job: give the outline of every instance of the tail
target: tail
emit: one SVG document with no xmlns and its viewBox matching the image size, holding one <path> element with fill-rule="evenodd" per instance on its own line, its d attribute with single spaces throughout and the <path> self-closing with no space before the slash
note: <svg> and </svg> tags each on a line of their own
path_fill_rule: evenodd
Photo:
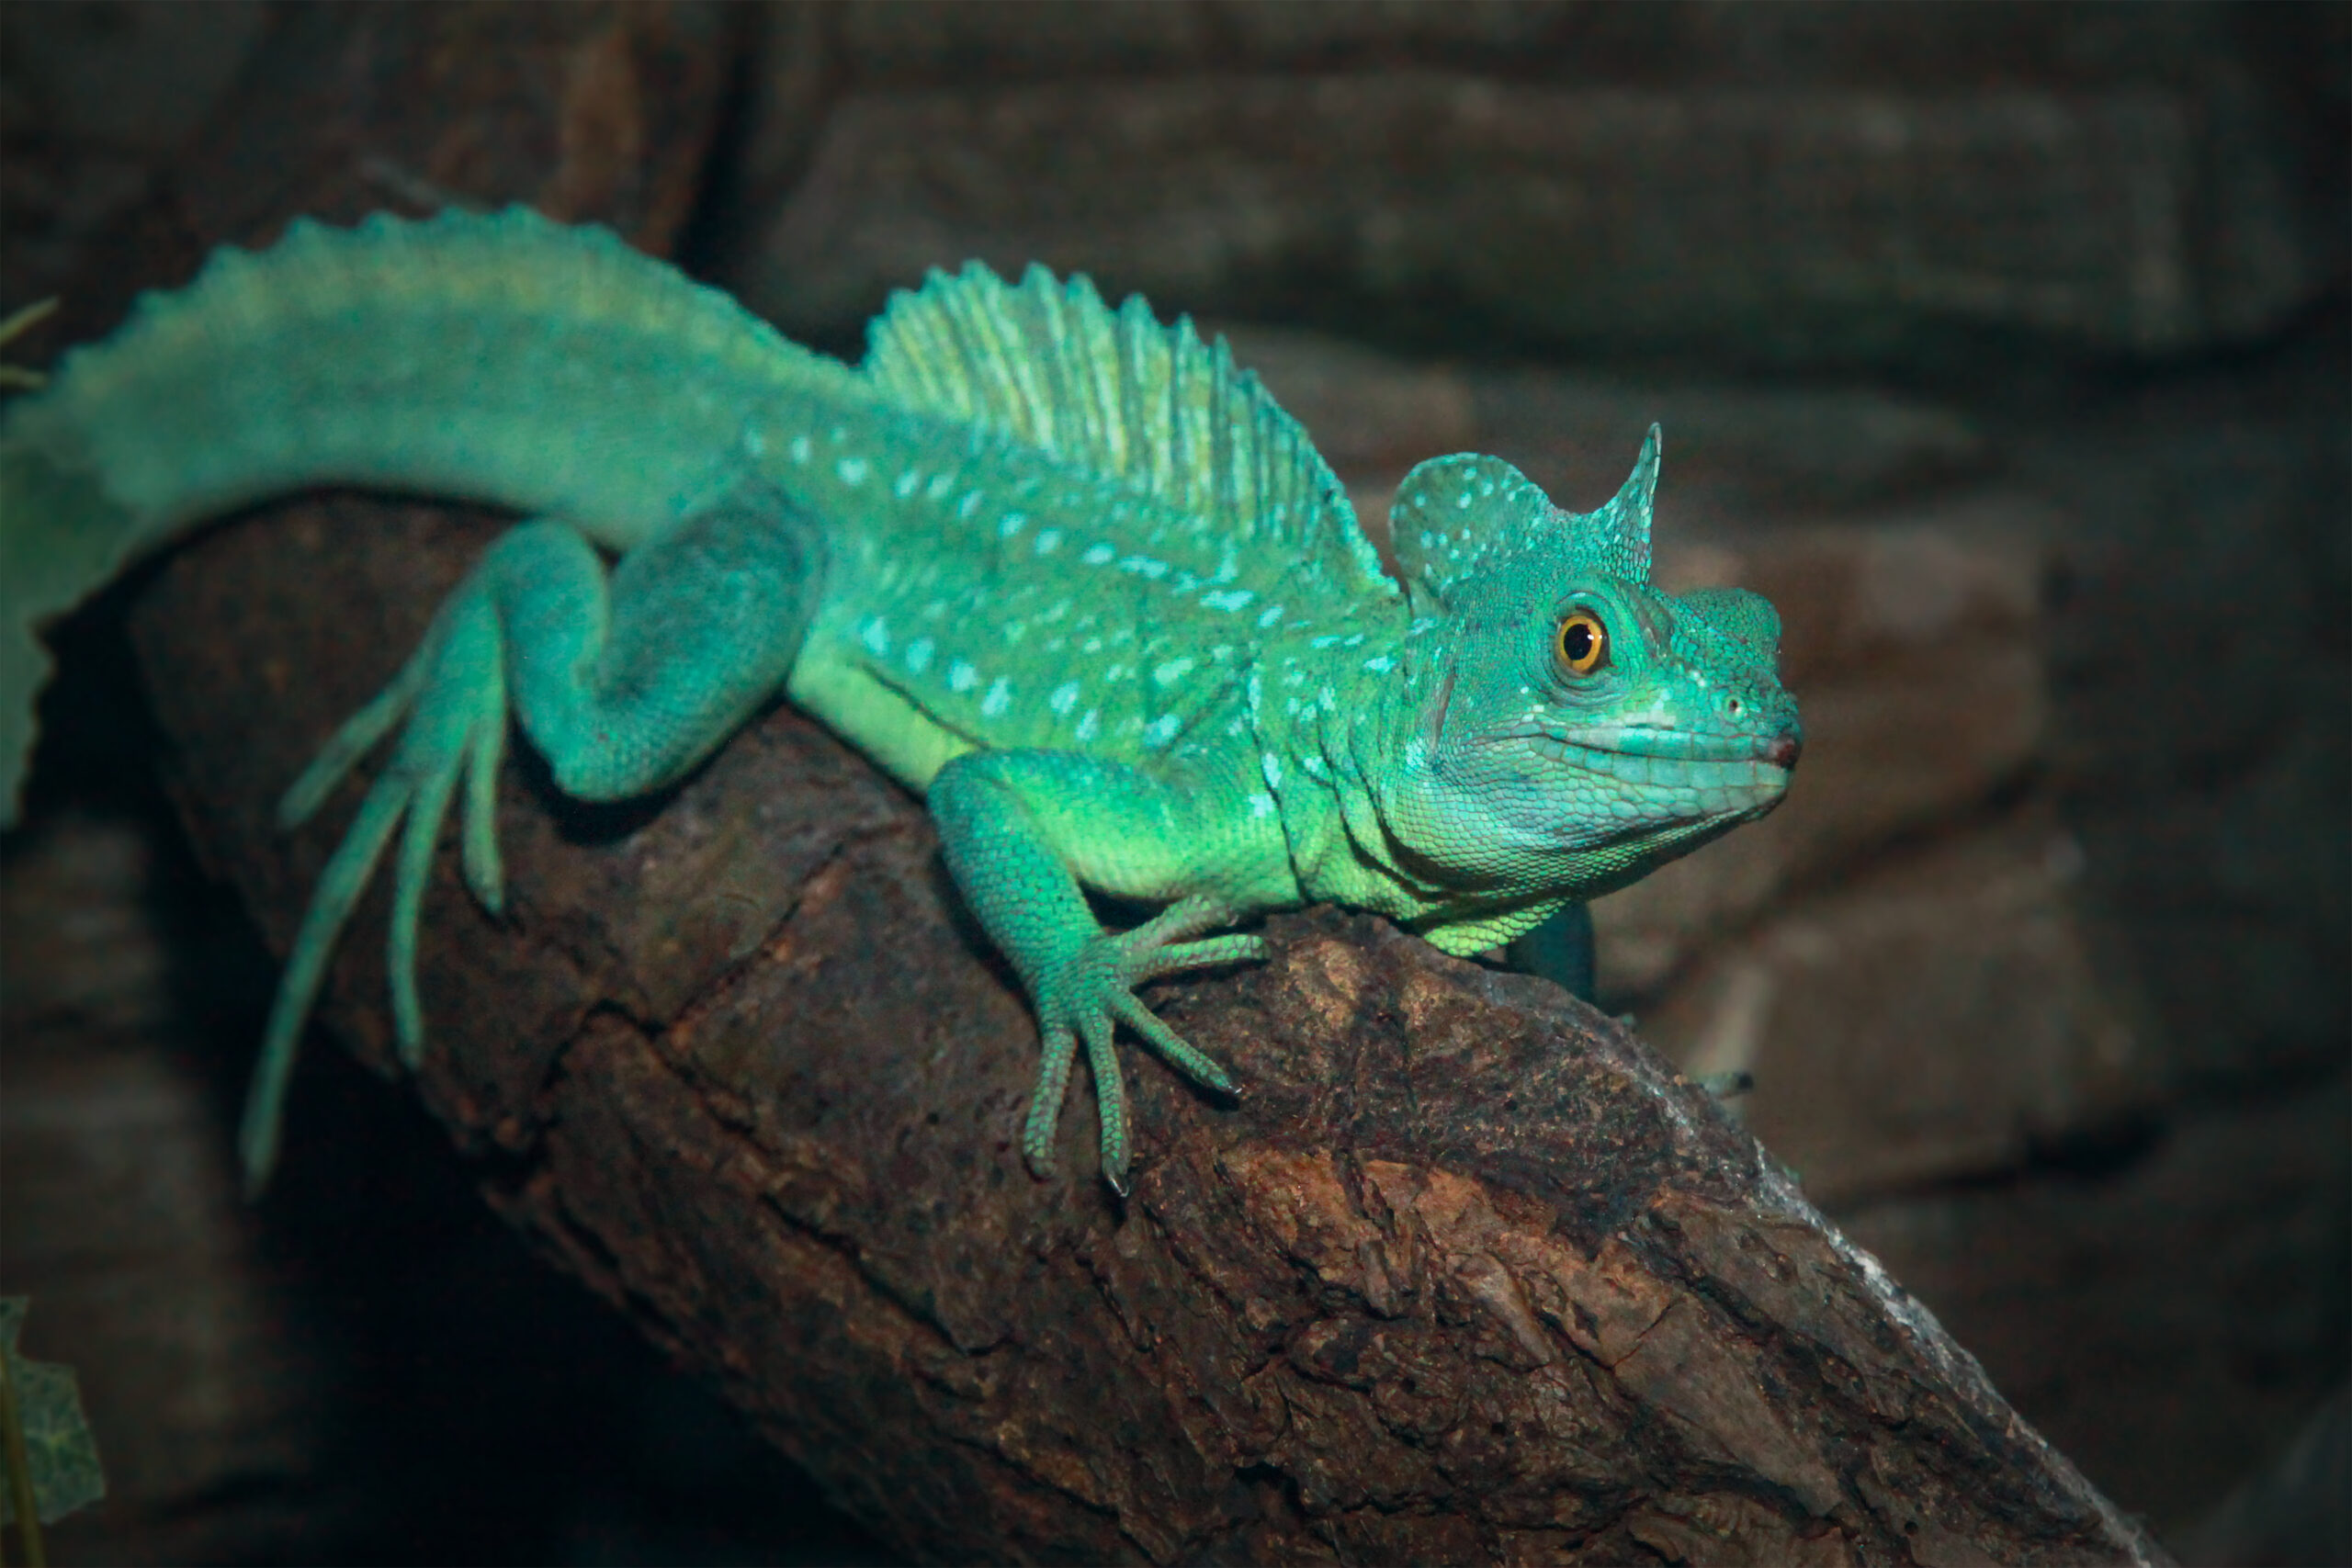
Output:
<svg viewBox="0 0 2352 1568">
<path fill-rule="evenodd" d="M 519 207 L 492 218 L 453 213 L 416 223 L 379 216 L 348 231 L 300 221 L 267 253 L 220 250 L 186 290 L 143 296 L 127 324 L 106 342 L 68 354 L 46 390 L 17 399 L 0 418 L 0 826 L 12 822 L 34 738 L 34 702 L 51 670 L 39 631 L 141 558 L 219 513 L 312 485 L 349 484 L 460 497 L 561 515 L 612 548 L 625 548 L 726 488 L 735 475 L 748 416 L 783 391 L 862 396 L 849 369 L 793 345 L 730 301 L 595 229 L 564 228 Z"/>
</svg>

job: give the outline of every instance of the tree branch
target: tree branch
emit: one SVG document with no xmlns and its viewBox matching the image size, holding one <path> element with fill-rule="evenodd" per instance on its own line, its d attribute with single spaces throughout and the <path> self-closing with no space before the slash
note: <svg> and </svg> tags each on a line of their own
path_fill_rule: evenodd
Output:
<svg viewBox="0 0 2352 1568">
<path fill-rule="evenodd" d="M 1239 1104 L 1216 1104 L 1129 1050 L 1139 1145 L 1131 1200 L 1120 1205 L 1091 1173 L 1090 1096 L 1072 1097 L 1062 1180 L 1040 1185 L 1021 1168 L 1016 1138 L 1036 1046 L 1026 1008 L 946 886 L 922 808 L 805 718 L 778 708 L 662 801 L 590 812 L 564 804 L 528 766 L 508 769 L 500 807 L 514 909 L 502 924 L 469 904 L 446 855 L 427 902 L 422 976 L 433 1048 L 418 1086 L 517 1227 L 727 1393 L 884 1539 L 925 1558 L 1998 1562 L 2158 1560 L 2159 1551 L 2016 1416 L 1931 1317 L 1815 1213 L 1746 1134 L 1616 1024 L 1543 984 L 1450 959 L 1374 919 L 1323 910 L 1272 921 L 1269 963 L 1154 991 L 1161 1014 L 1237 1072 Z M 399 665 L 437 600 L 498 525 L 481 515 L 334 496 L 287 504 L 215 533 L 174 558 L 131 614 L 134 640 L 178 755 L 177 789 L 204 853 L 241 885 L 280 951 L 360 784 L 289 841 L 268 828 L 268 806 L 312 747 Z M 370 904 L 335 970 L 327 1019 L 379 1065 L 390 1061 L 379 908 Z"/>
</svg>

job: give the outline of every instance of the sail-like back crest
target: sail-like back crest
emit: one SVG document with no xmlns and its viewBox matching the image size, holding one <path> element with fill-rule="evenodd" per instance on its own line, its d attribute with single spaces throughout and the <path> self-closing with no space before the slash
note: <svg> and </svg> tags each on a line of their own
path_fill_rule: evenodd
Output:
<svg viewBox="0 0 2352 1568">
<path fill-rule="evenodd" d="M 1015 287 L 975 261 L 955 276 L 934 269 L 920 291 L 898 293 L 871 328 L 864 373 L 884 394 L 917 409 L 989 427 L 1079 468 L 1122 478 L 1170 507 L 1201 517 L 1223 539 L 1283 556 L 1285 574 L 1324 583 L 1338 596 L 1398 597 L 1357 522 L 1345 491 L 1298 422 L 1279 407 L 1252 373 L 1236 367 L 1223 337 L 1204 344 L 1186 317 L 1164 327 L 1137 295 L 1114 312 L 1082 274 L 1061 282 L 1035 265 Z"/>
</svg>

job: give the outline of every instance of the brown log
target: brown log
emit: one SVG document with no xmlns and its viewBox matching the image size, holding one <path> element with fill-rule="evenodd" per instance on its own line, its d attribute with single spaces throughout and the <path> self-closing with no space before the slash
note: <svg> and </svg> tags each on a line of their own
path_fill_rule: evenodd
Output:
<svg viewBox="0 0 2352 1568">
<path fill-rule="evenodd" d="M 1450 959 L 1374 919 L 1324 910 L 1272 920 L 1269 963 L 1152 990 L 1161 1015 L 1237 1072 L 1238 1104 L 1196 1096 L 1139 1051 L 1126 1055 L 1139 1122 L 1133 1198 L 1119 1203 L 1091 1171 L 1088 1096 L 1072 1097 L 1060 1181 L 1032 1180 L 1015 1147 L 1035 1043 L 1018 989 L 956 901 L 920 806 L 805 717 L 777 708 L 666 797 L 593 811 L 562 801 L 530 764 L 508 768 L 499 804 L 513 907 L 502 923 L 469 903 L 446 854 L 426 905 L 423 983 L 433 1043 L 418 1090 L 481 1167 L 484 1191 L 528 1236 L 725 1391 L 883 1540 L 926 1559 L 1862 1562 L 2157 1561 L 2159 1550 L 2019 1420 L 1929 1315 L 1816 1213 L 1750 1137 L 1617 1024 L 1540 983 Z M 311 748 L 391 673 L 495 519 L 334 496 L 284 505 L 212 534 L 172 559 L 130 617 L 200 850 L 242 887 L 281 951 L 360 784 L 290 840 L 269 828 L 269 804 Z M 375 1062 L 389 1063 L 379 893 L 337 964 L 325 1018 Z"/>
</svg>

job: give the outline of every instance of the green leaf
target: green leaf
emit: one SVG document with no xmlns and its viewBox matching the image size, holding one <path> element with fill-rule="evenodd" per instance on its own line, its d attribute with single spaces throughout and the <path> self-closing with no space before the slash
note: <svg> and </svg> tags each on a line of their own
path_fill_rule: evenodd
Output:
<svg viewBox="0 0 2352 1568">
<path fill-rule="evenodd" d="M 17 1350 L 17 1339 L 28 1308 L 28 1297 L 0 1297 L 0 1348 L 16 1396 L 40 1521 L 49 1525 L 104 1496 L 105 1483 L 94 1438 L 82 1407 L 74 1371 L 66 1366 L 25 1360 Z M 13 1525 L 16 1514 L 6 1487 L 0 1485 L 0 1526 Z"/>
</svg>

